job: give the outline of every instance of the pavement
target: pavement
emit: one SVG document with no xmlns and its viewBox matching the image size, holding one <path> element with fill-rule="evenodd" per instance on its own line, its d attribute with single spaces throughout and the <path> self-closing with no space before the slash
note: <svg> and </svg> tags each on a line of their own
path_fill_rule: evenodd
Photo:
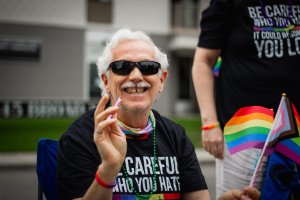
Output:
<svg viewBox="0 0 300 200">
<path fill-rule="evenodd" d="M 36 153 L 34 152 L 22 152 L 18 153 L 0 153 L 0 168 L 20 167 L 35 167 L 36 163 Z M 214 158 L 208 153 L 204 150 L 199 148 L 195 150 L 197 157 L 200 163 L 207 163 L 214 162 Z"/>
</svg>

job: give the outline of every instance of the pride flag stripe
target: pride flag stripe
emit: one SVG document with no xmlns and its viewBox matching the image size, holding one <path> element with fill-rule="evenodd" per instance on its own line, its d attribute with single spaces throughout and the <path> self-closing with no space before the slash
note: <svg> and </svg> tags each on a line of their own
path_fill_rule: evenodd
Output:
<svg viewBox="0 0 300 200">
<path fill-rule="evenodd" d="M 300 137 L 296 138 L 294 138 L 281 141 L 281 142 L 276 145 L 275 150 L 281 153 L 297 163 L 299 166 L 300 164 Z"/>
<path fill-rule="evenodd" d="M 273 123 L 273 116 L 268 115 L 263 113 L 250 113 L 252 114 L 248 114 L 243 116 L 235 116 L 225 125 L 230 126 L 238 124 L 244 123 L 251 120 L 255 119 L 259 120 L 258 119 L 265 121 L 269 121 L 267 122 Z"/>
<path fill-rule="evenodd" d="M 226 141 L 228 142 L 232 142 L 230 141 L 235 140 L 241 137 L 253 134 L 253 135 L 258 134 L 262 134 L 267 136 L 269 132 L 270 129 L 269 128 L 261 127 L 251 127 L 246 129 L 245 129 L 235 133 L 236 134 L 231 134 L 225 135 Z"/>
<path fill-rule="evenodd" d="M 250 148 L 255 148 L 262 149 L 264 145 L 265 141 L 261 142 L 262 141 L 250 141 L 252 142 L 247 142 L 242 145 L 239 145 L 232 148 L 230 149 L 229 147 L 229 152 L 232 154 L 236 153 L 243 150 Z"/>
<path fill-rule="evenodd" d="M 231 126 L 227 126 L 227 123 L 224 129 L 224 134 L 226 135 L 230 134 L 234 134 L 248 128 L 253 127 L 262 127 L 270 129 L 272 125 L 272 123 L 268 121 L 266 121 L 254 119 L 255 120 L 250 120 L 244 123 Z"/>
<path fill-rule="evenodd" d="M 292 111 L 290 102 L 288 98 L 284 96 L 282 96 L 274 121 L 274 123 L 270 131 L 269 135 L 270 135 L 267 142 L 270 147 L 274 146 L 277 142 L 280 139 L 288 136 L 290 137 L 294 137 L 295 133 L 297 130 L 296 124 L 294 123 Z"/>
<path fill-rule="evenodd" d="M 182 199 L 181 194 L 179 193 L 166 193 L 162 194 L 154 194 L 150 195 L 150 196 L 146 194 L 147 195 L 142 195 L 124 194 L 113 194 L 113 200 L 130 200 L 147 199 L 152 199 L 169 200 L 177 200 Z"/>
<path fill-rule="evenodd" d="M 234 115 L 235 116 L 241 116 L 250 114 L 255 113 L 263 113 L 270 116 L 274 116 L 272 115 L 274 114 L 272 110 L 261 106 L 247 106 L 249 107 L 244 107 L 239 109 Z"/>
<path fill-rule="evenodd" d="M 267 135 L 265 134 L 248 134 L 250 135 L 246 135 L 239 138 L 235 140 L 230 141 L 232 142 L 227 142 L 227 144 L 228 148 L 232 148 L 239 145 L 244 145 L 244 143 L 255 141 L 260 141 L 260 142 L 264 143 L 267 137 Z"/>
<path fill-rule="evenodd" d="M 291 143 L 291 149 L 295 151 L 300 157 L 300 137 L 296 138 L 292 138 L 288 140 L 284 140 L 283 143 L 283 144 L 287 143 Z"/>
<path fill-rule="evenodd" d="M 300 117 L 298 112 L 295 106 L 292 104 L 292 107 L 295 118 L 296 123 L 298 130 L 299 134 L 300 132 Z"/>
</svg>

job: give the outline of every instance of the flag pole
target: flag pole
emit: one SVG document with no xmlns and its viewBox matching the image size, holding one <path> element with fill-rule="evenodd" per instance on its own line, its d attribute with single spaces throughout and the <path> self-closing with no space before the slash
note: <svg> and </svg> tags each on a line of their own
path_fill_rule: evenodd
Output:
<svg viewBox="0 0 300 200">
<path fill-rule="evenodd" d="M 260 169 L 263 157 L 265 153 L 265 151 L 268 145 L 267 144 L 269 143 L 267 143 L 269 136 L 269 134 L 266 140 L 265 144 L 260 154 L 260 156 L 255 167 L 255 168 L 252 178 L 251 177 L 250 187 L 254 187 L 255 185 L 256 178 L 258 177 L 259 173 L 258 169 L 259 170 Z"/>
<path fill-rule="evenodd" d="M 260 156 L 255 167 L 255 168 L 252 178 L 251 177 L 250 187 L 254 187 L 255 185 L 256 180 L 259 174 L 259 170 L 261 167 L 263 157 L 265 154 L 265 152 L 268 146 L 271 135 L 272 134 L 270 134 L 273 129 L 274 125 L 275 125 L 275 121 L 274 121 L 266 140 L 263 148 L 260 154 Z M 286 94 L 284 93 L 283 92 L 282 97 L 280 102 L 282 102 L 282 100 L 286 98 Z M 280 105 L 279 106 L 280 108 Z"/>
</svg>

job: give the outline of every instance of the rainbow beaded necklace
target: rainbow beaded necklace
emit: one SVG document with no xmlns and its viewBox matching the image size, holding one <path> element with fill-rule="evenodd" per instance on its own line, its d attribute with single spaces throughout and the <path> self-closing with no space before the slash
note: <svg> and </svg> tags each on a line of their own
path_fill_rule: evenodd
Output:
<svg viewBox="0 0 300 200">
<path fill-rule="evenodd" d="M 136 198 L 139 199 L 149 199 L 149 198 L 153 193 L 156 187 L 156 169 L 155 167 L 157 162 L 156 143 L 156 136 L 155 125 L 156 127 L 155 118 L 153 113 L 151 110 L 149 117 L 148 124 L 145 129 L 137 129 L 129 127 L 131 129 L 128 129 L 128 126 L 123 123 L 119 121 L 118 125 L 119 125 L 121 129 L 126 135 L 127 138 L 132 138 L 139 139 L 143 138 L 143 140 L 146 134 L 146 138 L 148 138 L 152 131 L 153 139 L 153 163 L 152 167 L 153 173 L 153 181 L 150 194 L 142 194 L 137 191 L 136 190 L 133 185 L 133 183 L 129 180 L 129 176 L 125 166 L 123 163 L 122 168 L 124 172 L 126 180 L 128 183 L 130 187 L 134 192 L 136 194 Z M 135 137 L 137 136 L 136 135 L 143 135 L 141 136 Z M 149 126 L 150 123 L 150 128 Z M 134 134 L 135 136 L 133 137 Z"/>
</svg>

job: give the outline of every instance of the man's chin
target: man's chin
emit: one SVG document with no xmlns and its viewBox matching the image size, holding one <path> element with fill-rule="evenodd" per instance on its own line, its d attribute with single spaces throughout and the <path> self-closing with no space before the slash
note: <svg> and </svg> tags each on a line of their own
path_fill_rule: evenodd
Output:
<svg viewBox="0 0 300 200">
<path fill-rule="evenodd" d="M 127 111 L 128 110 L 132 112 L 143 112 L 149 110 L 150 106 L 145 106 L 145 104 L 141 105 L 137 104 L 131 104 L 131 105 L 127 107 Z"/>
</svg>

